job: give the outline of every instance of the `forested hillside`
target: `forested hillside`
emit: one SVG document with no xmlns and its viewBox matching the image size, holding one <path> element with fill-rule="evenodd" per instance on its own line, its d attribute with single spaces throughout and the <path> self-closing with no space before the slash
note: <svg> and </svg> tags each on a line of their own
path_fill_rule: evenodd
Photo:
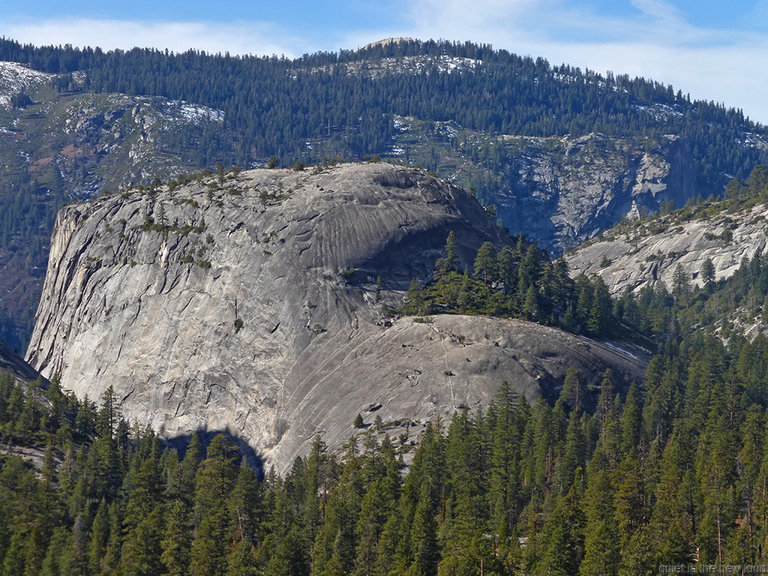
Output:
<svg viewBox="0 0 768 576">
<path fill-rule="evenodd" d="M 55 378 L 45 390 L 0 376 L 0 432 L 5 450 L 0 459 L 0 574 L 84 575 L 145 574 L 198 576 L 346 574 L 646 575 L 657 574 L 660 565 L 762 564 L 768 552 L 762 545 L 768 533 L 768 448 L 765 431 L 768 420 L 768 340 L 760 335 L 753 342 L 729 330 L 727 344 L 695 320 L 703 316 L 729 315 L 728 294 L 737 301 L 766 285 L 768 266 L 758 257 L 732 278 L 693 289 L 682 276 L 669 294 L 662 286 L 612 303 L 624 323 L 652 336 L 658 349 L 643 381 L 621 389 L 609 369 L 598 387 L 589 390 L 575 368 L 567 371 L 557 401 L 529 403 L 505 383 L 488 409 L 462 410 L 449 421 L 440 417 L 404 430 L 397 422 L 349 420 L 352 438 L 339 453 L 330 453 L 319 435 L 308 457 L 297 459 L 286 477 L 253 469 L 224 435 L 205 442 L 194 434 L 183 453 L 167 446 L 151 431 L 126 423 L 111 387 L 96 403 L 63 392 Z M 451 250 L 438 262 L 450 279 Z M 488 263 L 484 249 L 475 263 Z"/>
<path fill-rule="evenodd" d="M 768 337 L 745 338 L 741 327 L 768 317 L 768 255 L 747 256 L 730 279 L 702 266 L 700 287 L 681 268 L 670 285 L 661 283 L 613 298 L 602 278 L 570 278 L 564 261 L 523 238 L 509 242 L 470 196 L 411 169 L 372 165 L 339 167 L 334 159 L 382 156 L 394 161 L 417 162 L 473 190 L 501 220 L 503 206 L 494 204 L 502 188 L 526 206 L 531 182 L 520 182 L 519 164 L 544 151 L 578 171 L 594 157 L 635 171 L 652 152 L 689 157 L 696 186 L 704 197 L 727 190 L 723 204 L 712 199 L 665 217 L 717 216 L 768 199 L 767 131 L 739 113 L 647 80 L 605 76 L 473 45 L 413 41 L 295 59 L 23 46 L 0 39 L 0 56 L 52 76 L 28 76 L 0 108 L 0 162 L 8 179 L 0 191 L 0 262 L 5 282 L 19 293 L 33 291 L 57 208 L 74 195 L 91 196 L 111 176 L 116 186 L 144 183 L 65 213 L 90 239 L 70 247 L 75 255 L 60 272 L 79 288 L 101 275 L 125 267 L 113 295 L 130 299 L 119 311 L 97 289 L 66 319 L 87 328 L 170 308 L 160 289 L 146 295 L 175 242 L 172 269 L 206 288 L 228 286 L 227 273 L 280 308 L 249 308 L 244 289 L 230 302 L 220 293 L 185 316 L 193 353 L 180 362 L 182 376 L 211 377 L 195 393 L 213 389 L 238 408 L 276 414 L 263 356 L 298 365 L 279 345 L 301 339 L 321 347 L 293 390 L 303 403 L 320 380 L 362 389 L 365 354 L 387 360 L 384 338 L 361 346 L 349 336 L 384 308 L 376 330 L 391 336 L 407 322 L 413 340 L 394 340 L 393 354 L 410 359 L 440 347 L 438 377 L 428 394 L 455 393 L 450 381 L 493 372 L 508 337 L 485 338 L 490 355 L 474 356 L 466 330 L 439 332 L 458 314 L 526 318 L 600 339 L 632 340 L 654 351 L 644 381 L 623 386 L 618 373 L 600 368 L 596 386 L 571 365 L 547 399 L 528 400 L 514 389 L 519 382 L 494 382 L 499 394 L 490 403 L 465 403 L 452 418 L 382 419 L 389 406 L 371 403 L 365 414 L 335 415 L 351 438 L 339 452 L 318 434 L 307 457 L 297 458 L 287 475 L 246 462 L 235 442 L 253 439 L 193 434 L 181 449 L 122 417 L 121 402 L 165 395 L 148 377 L 125 390 L 110 387 L 98 398 L 76 397 L 51 373 L 51 382 L 21 382 L 0 372 L 0 576 L 658 575 L 662 565 L 764 565 L 768 561 Z M 394 236 L 337 235 L 350 220 L 367 230 L 382 223 L 383 208 L 412 187 L 418 209 L 461 211 L 457 199 L 483 217 L 483 242 L 468 242 L 459 235 L 465 261 L 469 244 L 480 245 L 471 267 L 460 266 L 455 228 L 429 228 L 387 257 L 339 259 L 340 249 L 326 249 L 330 238 L 346 250 L 367 242 L 386 253 L 398 244 L 390 239 L 430 218 L 398 206 L 390 220 Z M 364 277 L 379 266 L 404 278 L 417 264 L 395 268 L 395 261 L 417 253 L 419 266 L 447 240 L 430 280 L 413 283 L 399 313 L 416 317 L 394 320 L 380 301 L 390 278 Z M 123 341 L 108 352 L 147 360 L 151 376 L 163 365 L 134 344 L 175 350 L 179 329 L 158 312 L 126 340 L 122 325 L 105 332 Z M 251 404 L 238 398 L 213 363 L 194 364 L 198 348 L 226 349 L 230 365 L 257 377 L 231 379 L 260 394 Z M 23 345 L 35 298 L 0 307 L 0 334 Z M 315 405 L 299 403 L 268 432 L 283 433 Z M 311 262 L 313 290 L 301 286 L 309 275 L 303 264 L 278 285 L 294 252 Z M 230 164 L 295 165 L 295 171 L 264 170 L 260 175 L 225 169 Z M 331 315 L 341 297 L 361 287 L 359 303 L 344 308 L 354 325 Z M 87 212 L 138 207 L 113 223 L 103 215 L 87 220 Z M 386 191 L 338 175 L 370 171 Z M 400 374 L 401 387 L 420 394 L 418 369 Z M 170 327 L 172 347 L 159 337 L 147 341 L 150 324 Z M 190 322 L 211 312 L 211 333 Z M 199 165 L 215 168 L 192 178 L 179 172 Z M 226 237 L 256 253 L 227 251 Z M 89 339 L 71 354 L 87 354 L 98 340 Z M 569 340 L 583 366 L 596 364 Z M 323 202 L 310 213 L 306 197 Z M 135 280 L 144 292 L 125 292 Z"/>
<path fill-rule="evenodd" d="M 225 111 L 225 122 L 241 136 L 230 144 L 205 134 L 199 144 L 210 150 L 207 161 L 246 165 L 275 155 L 282 164 L 339 156 L 358 159 L 367 154 L 386 154 L 393 134 L 392 115 L 410 116 L 432 122 L 451 120 L 468 129 L 497 134 L 533 136 L 582 135 L 593 132 L 624 136 L 676 134 L 691 141 L 699 180 L 706 185 L 716 182 L 726 173 L 743 177 L 767 152 L 759 144 L 763 129 L 746 120 L 741 112 L 709 102 L 695 101 L 669 86 L 645 79 L 601 74 L 568 66 L 553 66 L 545 60 L 521 57 L 484 45 L 413 41 L 373 45 L 363 50 L 312 54 L 295 60 L 273 57 L 235 57 L 190 51 L 179 55 L 150 49 L 104 52 L 100 50 L 23 46 L 11 40 L 0 41 L 0 60 L 18 61 L 38 70 L 63 75 L 55 81 L 59 90 L 87 90 L 182 99 Z M 86 71 L 84 87 L 70 76 L 77 71 Z M 500 163 L 489 150 L 486 162 Z"/>
<path fill-rule="evenodd" d="M 727 339 L 732 332 L 744 332 L 751 338 L 766 330 L 768 323 L 768 267 L 765 220 L 768 209 L 768 165 L 757 165 L 746 180 L 735 178 L 727 185 L 725 198 L 691 199 L 683 209 L 672 210 L 634 221 L 625 221 L 564 257 L 575 276 L 586 275 L 605 283 L 612 294 L 624 301 L 639 302 L 642 308 L 652 301 L 664 302 L 673 294 L 687 304 L 688 310 L 679 317 L 691 328 L 717 331 Z"/>
</svg>

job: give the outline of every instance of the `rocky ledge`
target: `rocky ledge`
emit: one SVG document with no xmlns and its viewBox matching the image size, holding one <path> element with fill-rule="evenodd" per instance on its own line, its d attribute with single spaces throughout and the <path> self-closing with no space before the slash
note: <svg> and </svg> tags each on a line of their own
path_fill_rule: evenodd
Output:
<svg viewBox="0 0 768 576">
<path fill-rule="evenodd" d="M 620 294 L 628 289 L 636 292 L 646 286 L 652 286 L 662 280 L 669 289 L 673 286 L 673 277 L 679 265 L 692 283 L 700 287 L 703 281 L 701 272 L 705 260 L 712 260 L 717 280 L 730 277 L 739 267 L 744 258 L 751 258 L 759 251 L 765 251 L 768 240 L 768 234 L 765 224 L 768 213 L 768 206 L 761 204 L 735 212 L 722 211 L 713 215 L 702 214 L 689 220 L 682 220 L 679 214 L 672 214 L 636 223 L 626 224 L 605 232 L 598 239 L 565 256 L 573 275 L 584 274 L 600 274 L 613 294 Z"/>
</svg>

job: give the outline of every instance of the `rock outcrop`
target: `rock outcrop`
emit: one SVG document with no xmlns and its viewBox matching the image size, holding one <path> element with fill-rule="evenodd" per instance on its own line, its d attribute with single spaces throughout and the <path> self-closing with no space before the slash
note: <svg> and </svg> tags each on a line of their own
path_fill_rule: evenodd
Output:
<svg viewBox="0 0 768 576">
<path fill-rule="evenodd" d="M 10 373 L 13 377 L 23 381 L 30 382 L 37 380 L 40 376 L 36 370 L 35 370 L 14 352 L 0 341 L 0 372 Z"/>
<path fill-rule="evenodd" d="M 592 133 L 579 138 L 565 137 L 539 138 L 505 136 L 504 145 L 516 151 L 514 169 L 508 190 L 501 187 L 496 197 L 485 198 L 487 202 L 495 204 L 498 216 L 512 233 L 522 232 L 556 254 L 576 246 L 625 219 L 658 212 L 661 203 L 670 202 L 679 207 L 696 194 L 695 177 L 691 153 L 685 140 L 672 136 L 644 143 Z"/>
<path fill-rule="evenodd" d="M 709 258 L 713 262 L 717 279 L 728 278 L 737 270 L 744 258 L 751 258 L 759 250 L 764 252 L 768 243 L 765 222 L 768 217 L 768 206 L 761 204 L 736 213 L 720 212 L 713 216 L 705 214 L 686 221 L 675 214 L 663 216 L 635 224 L 624 225 L 606 232 L 598 239 L 565 256 L 572 274 L 600 274 L 613 294 L 618 295 L 628 289 L 636 292 L 646 286 L 653 286 L 662 280 L 668 288 L 672 288 L 674 272 L 679 265 L 694 285 L 700 286 L 703 281 L 701 274 L 703 264 Z"/>
<path fill-rule="evenodd" d="M 270 464 L 282 471 L 320 432 L 332 448 L 356 432 L 351 423 L 359 412 L 369 425 L 378 414 L 389 427 L 402 420 L 421 423 L 440 414 L 486 402 L 505 379 L 527 396 L 554 395 L 568 365 L 575 365 L 589 382 L 598 382 L 605 368 L 613 367 L 622 381 L 642 377 L 643 361 L 632 354 L 548 328 L 521 322 L 453 316 L 419 322 L 410 318 L 390 319 L 381 304 L 394 301 L 412 278 L 425 274 L 440 254 L 449 230 L 455 232 L 460 256 L 466 262 L 482 241 L 506 242 L 480 205 L 463 191 L 415 169 L 369 163 L 305 171 L 265 170 L 215 175 L 178 188 L 103 197 L 86 204 L 68 206 L 60 212 L 51 246 L 48 272 L 27 359 L 45 375 L 61 374 L 62 386 L 95 399 L 111 384 L 121 400 L 124 414 L 173 438 L 197 430 L 224 430 L 247 441 Z"/>
</svg>

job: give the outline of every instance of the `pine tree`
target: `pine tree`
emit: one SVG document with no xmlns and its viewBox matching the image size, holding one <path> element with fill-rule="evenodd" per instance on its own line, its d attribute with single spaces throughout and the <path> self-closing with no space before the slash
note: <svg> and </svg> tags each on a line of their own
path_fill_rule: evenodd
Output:
<svg viewBox="0 0 768 576">
<path fill-rule="evenodd" d="M 537 285 L 539 274 L 539 258 L 538 251 L 535 245 L 531 243 L 528 247 L 524 256 L 520 261 L 518 269 L 518 285 L 517 292 L 521 301 L 525 299 L 531 287 Z M 518 241 L 518 246 L 521 244 Z"/>
<path fill-rule="evenodd" d="M 569 366 L 566 372 L 560 398 L 566 406 L 577 412 L 584 409 L 586 398 L 586 390 L 579 373 L 573 366 Z"/>
<path fill-rule="evenodd" d="M 181 463 L 181 468 L 179 476 L 179 485 L 178 492 L 181 497 L 186 499 L 190 504 L 194 495 L 196 474 L 201 463 L 205 458 L 205 448 L 198 435 L 195 431 L 189 440 L 184 458 Z"/>
<path fill-rule="evenodd" d="M 500 251 L 497 258 L 499 278 L 504 285 L 504 292 L 508 295 L 515 292 L 517 283 L 516 268 L 516 261 L 513 250 L 509 247 L 505 246 Z"/>
<path fill-rule="evenodd" d="M 582 274 L 576 279 L 576 291 L 578 296 L 575 313 L 577 321 L 582 330 L 588 329 L 587 325 L 593 310 L 593 302 L 594 298 L 592 285 L 587 277 Z"/>
<path fill-rule="evenodd" d="M 518 515 L 517 502 L 521 488 L 519 475 L 521 440 L 523 433 L 522 424 L 529 416 L 525 402 L 517 394 L 506 380 L 501 386 L 492 406 L 495 416 L 492 435 L 491 462 L 488 499 L 491 512 L 492 524 L 503 543 L 511 536 Z"/>
<path fill-rule="evenodd" d="M 631 448 L 619 465 L 615 473 L 615 515 L 620 547 L 621 550 L 627 549 L 639 531 L 643 529 L 649 518 L 650 512 L 647 507 L 647 498 L 643 465 L 638 457 L 635 449 Z"/>
<path fill-rule="evenodd" d="M 525 297 L 522 312 L 524 318 L 530 321 L 538 320 L 540 316 L 539 300 L 536 288 L 533 284 L 528 287 Z"/>
<path fill-rule="evenodd" d="M 195 496 L 193 521 L 196 526 L 213 510 L 219 508 L 224 505 L 235 483 L 239 466 L 239 452 L 235 445 L 221 433 L 212 440 L 207 452 L 207 457 L 199 466 L 195 480 Z"/>
<path fill-rule="evenodd" d="M 732 435 L 732 428 L 728 422 L 727 415 L 722 412 L 723 405 L 718 406 L 715 400 L 712 404 L 712 409 L 703 438 L 699 442 L 698 467 L 697 474 L 703 498 L 702 515 L 698 531 L 701 538 L 701 561 L 721 564 L 724 560 L 724 543 L 728 536 L 733 503 L 730 493 L 730 487 L 733 481 L 735 448 Z"/>
<path fill-rule="evenodd" d="M 436 574 L 439 557 L 439 549 L 437 539 L 437 526 L 435 518 L 436 511 L 431 495 L 431 483 L 426 480 L 422 485 L 411 528 L 410 539 L 410 545 L 413 556 L 413 560 L 408 570 L 408 575 L 419 576 L 431 576 Z"/>
<path fill-rule="evenodd" d="M 642 427 L 642 410 L 640 403 L 637 384 L 633 381 L 626 396 L 621 416 L 621 433 L 622 437 L 621 444 L 622 452 L 626 453 L 640 444 Z"/>
<path fill-rule="evenodd" d="M 711 294 L 715 288 L 715 268 L 713 262 L 711 258 L 707 258 L 703 263 L 701 273 L 703 281 L 703 285 L 707 292 Z"/>
<path fill-rule="evenodd" d="M 556 497 L 552 512 L 543 529 L 540 558 L 538 558 L 532 573 L 536 576 L 568 576 L 577 574 L 579 565 L 584 553 L 584 514 L 580 507 L 582 488 L 582 471 L 578 469 L 575 476 L 575 481 L 565 496 Z"/>
<path fill-rule="evenodd" d="M 100 573 L 103 567 L 102 563 L 104 558 L 109 540 L 109 516 L 108 507 L 105 499 L 102 498 L 91 526 L 90 536 L 90 540 L 88 548 L 88 565 L 90 574 L 96 575 Z"/>
<path fill-rule="evenodd" d="M 498 269 L 497 254 L 494 245 L 487 241 L 483 243 L 478 251 L 474 264 L 474 273 L 482 277 L 485 285 L 496 280 Z"/>
<path fill-rule="evenodd" d="M 690 561 L 695 550 L 694 518 L 688 505 L 690 484 L 686 474 L 692 466 L 692 456 L 680 441 L 676 432 L 670 438 L 665 447 L 661 461 L 658 480 L 655 486 L 653 507 L 648 529 L 647 538 L 656 563 L 682 564 Z"/>
<path fill-rule="evenodd" d="M 118 572 L 121 559 L 122 545 L 122 511 L 120 506 L 117 502 L 113 502 L 109 507 L 108 511 L 109 529 L 109 539 L 106 551 L 102 561 L 103 569 L 102 574 L 113 574 Z"/>
<path fill-rule="evenodd" d="M 190 576 L 225 576 L 227 564 L 227 544 L 231 542 L 230 523 L 230 517 L 227 508 L 220 503 L 206 510 L 201 520 L 191 547 L 189 570 Z"/>
<path fill-rule="evenodd" d="M 243 539 L 236 543 L 234 548 L 227 560 L 227 570 L 224 576 L 256 576 L 260 573 L 258 567 L 255 557 L 255 551 L 253 545 L 247 540 Z"/>
<path fill-rule="evenodd" d="M 406 295 L 403 305 L 403 310 L 404 314 L 416 315 L 426 313 L 424 299 L 422 295 L 420 283 L 415 279 L 413 279 Z"/>
<path fill-rule="evenodd" d="M 455 231 L 450 231 L 447 238 L 445 248 L 446 256 L 439 259 L 436 263 L 436 269 L 440 275 L 445 275 L 451 272 L 459 271 L 459 260 L 456 251 Z"/>
<path fill-rule="evenodd" d="M 355 553 L 355 566 L 353 574 L 357 576 L 363 576 L 374 572 L 379 551 L 378 544 L 388 515 L 392 513 L 394 505 L 387 492 L 384 480 L 378 479 L 371 484 L 361 501 L 357 527 L 356 532 L 359 538 Z"/>
<path fill-rule="evenodd" d="M 163 564 L 161 560 L 162 551 L 160 546 L 163 530 L 163 517 L 162 508 L 156 507 L 127 532 L 123 548 L 121 564 L 121 573 L 125 576 L 152 576 L 163 572 Z"/>
<path fill-rule="evenodd" d="M 236 539 L 245 539 L 252 543 L 255 539 L 262 520 L 262 495 L 257 476 L 247 462 L 243 461 L 240 467 L 236 483 L 227 503 L 228 508 L 231 512 L 230 531 L 236 535 Z"/>
<path fill-rule="evenodd" d="M 165 568 L 165 573 L 169 576 L 187 576 L 190 557 L 190 538 L 191 530 L 188 506 L 181 500 L 176 500 L 171 506 L 167 515 L 167 521 L 161 542 L 161 560 Z"/>
<path fill-rule="evenodd" d="M 600 388 L 600 394 L 597 407 L 596 414 L 600 422 L 601 427 L 604 427 L 609 413 L 614 408 L 614 399 L 615 379 L 612 371 L 609 367 L 604 373 Z"/>
<path fill-rule="evenodd" d="M 609 576 L 617 574 L 620 559 L 618 541 L 618 532 L 615 519 L 615 512 L 613 500 L 613 488 L 609 471 L 605 467 L 607 463 L 598 448 L 588 469 L 585 512 L 586 520 L 584 546 L 584 556 L 579 569 L 579 576 Z"/>
<path fill-rule="evenodd" d="M 688 275 L 679 263 L 675 269 L 673 277 L 673 294 L 676 300 L 681 306 L 685 306 L 687 303 L 690 290 L 690 284 Z"/>
<path fill-rule="evenodd" d="M 62 568 L 63 573 L 73 576 L 87 576 L 88 572 L 87 541 L 87 519 L 81 514 L 76 518 L 72 528 L 71 537 L 69 548 L 65 552 Z M 22 574 L 21 570 L 18 574 Z"/>
<path fill-rule="evenodd" d="M 584 436 L 578 411 L 574 409 L 570 414 L 563 453 L 558 466 L 558 481 L 561 494 L 566 494 L 571 488 L 575 478 L 577 469 L 582 468 L 585 462 L 587 449 L 586 440 Z"/>
<path fill-rule="evenodd" d="M 101 407 L 98 414 L 96 422 L 96 431 L 101 437 L 108 438 L 113 437 L 117 429 L 118 423 L 121 418 L 121 411 L 118 399 L 113 387 L 110 385 L 103 394 L 101 400 Z"/>
<path fill-rule="evenodd" d="M 587 322 L 587 330 L 591 335 L 600 337 L 608 335 L 613 327 L 612 318 L 612 303 L 609 291 L 601 277 L 597 276 L 595 282 L 595 286 L 593 292 L 592 304 Z"/>
</svg>

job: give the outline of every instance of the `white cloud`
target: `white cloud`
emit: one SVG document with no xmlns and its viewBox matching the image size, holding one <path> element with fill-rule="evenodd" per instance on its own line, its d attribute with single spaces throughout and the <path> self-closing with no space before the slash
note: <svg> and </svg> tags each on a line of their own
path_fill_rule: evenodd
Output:
<svg viewBox="0 0 768 576">
<path fill-rule="evenodd" d="M 676 23 L 682 19 L 682 13 L 675 6 L 664 0 L 631 0 L 631 4 L 646 15 L 658 20 Z"/>
<path fill-rule="evenodd" d="M 132 21 L 92 19 L 58 19 L 25 23 L 7 24 L 0 29 L 1 34 L 21 42 L 39 45 L 59 45 L 70 44 L 77 47 L 96 46 L 106 50 L 145 47 L 182 52 L 192 49 L 215 53 L 270 55 L 293 55 L 291 48 L 300 42 L 278 26 L 268 23 L 244 23 L 172 22 Z"/>
</svg>

